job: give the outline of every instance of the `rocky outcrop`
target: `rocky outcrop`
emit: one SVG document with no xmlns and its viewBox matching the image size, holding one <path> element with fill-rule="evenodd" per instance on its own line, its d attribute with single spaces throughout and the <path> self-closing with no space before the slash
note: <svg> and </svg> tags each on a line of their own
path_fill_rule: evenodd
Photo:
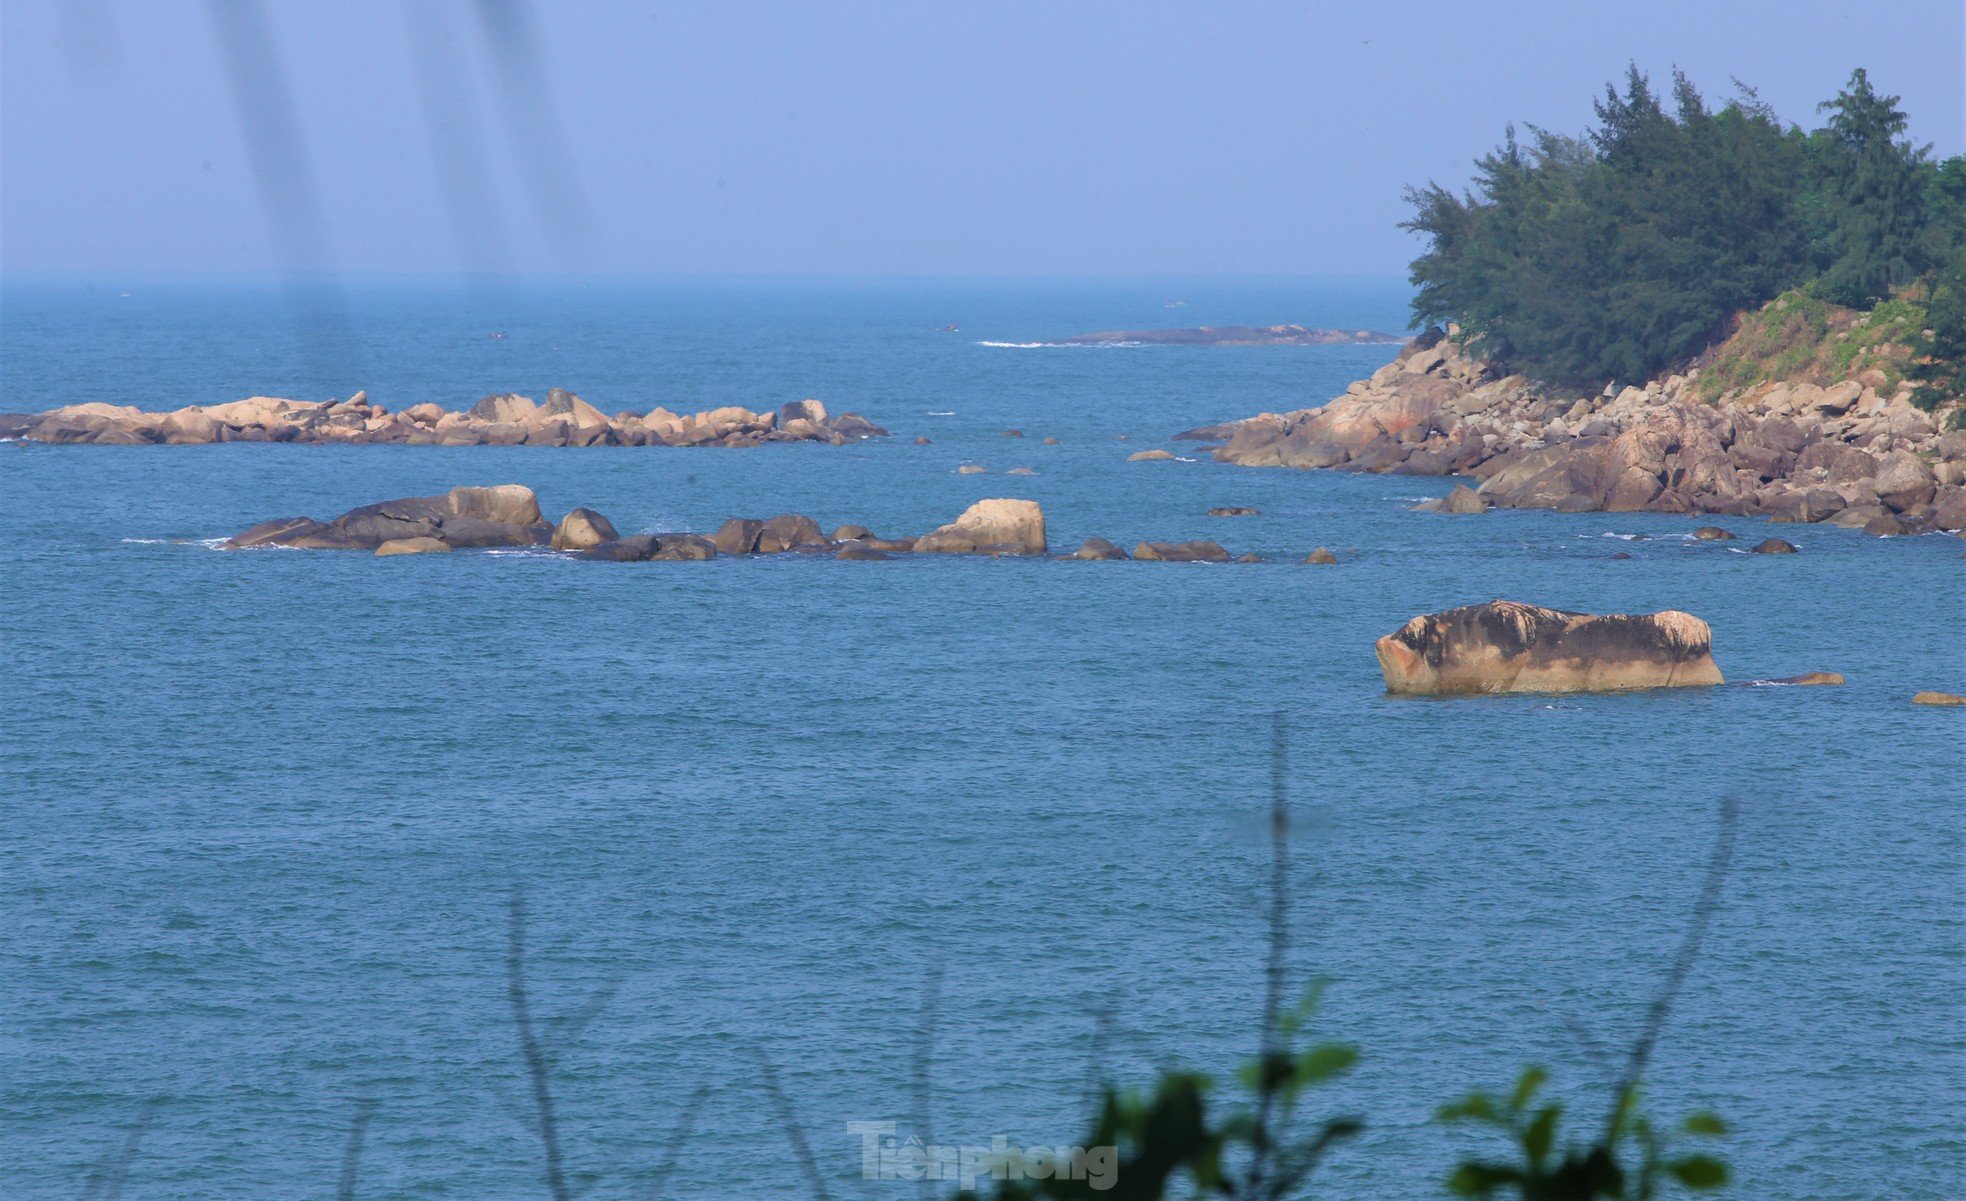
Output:
<svg viewBox="0 0 1966 1201">
<path fill-rule="evenodd" d="M 1326 468 L 1432 476 L 1455 474 L 1477 478 L 1481 499 L 1494 506 L 1582 511 L 1707 512 L 1816 523 L 1870 505 L 1897 517 L 1909 531 L 1966 528 L 1966 431 L 1942 433 L 1932 415 L 1913 406 L 1909 387 L 1884 392 L 1882 375 L 1826 387 L 1808 383 L 1766 383 L 1724 394 L 1713 403 L 1699 397 L 1696 371 L 1590 397 L 1558 396 L 1468 357 L 1450 340 L 1422 339 L 1408 344 L 1396 359 L 1321 408 L 1261 415 L 1176 436 L 1218 442 L 1213 457 L 1236 465 Z"/>
<path fill-rule="evenodd" d="M 1711 631 L 1706 623 L 1684 612 L 1668 611 L 1647 615 L 1588 615 L 1501 600 L 1414 618 L 1399 630 L 1377 640 L 1376 651 L 1388 691 L 1399 694 L 1608 691 L 1721 684 L 1723 679 L 1711 656 Z"/>
<path fill-rule="evenodd" d="M 534 492 L 522 485 L 510 484 L 493 487 L 459 487 L 442 496 L 408 498 L 359 507 L 325 523 L 306 517 L 284 518 L 258 524 L 227 541 L 227 549 L 243 549 L 261 546 L 281 546 L 305 549 L 379 549 L 384 543 L 427 538 L 451 548 L 545 546 L 550 540 L 553 528 L 542 520 Z"/>
<path fill-rule="evenodd" d="M 922 536 L 912 547 L 918 553 L 967 553 L 1041 555 L 1047 552 L 1046 528 L 1042 510 L 1036 502 L 1018 499 L 984 499 L 973 504 L 953 522 Z"/>
<path fill-rule="evenodd" d="M 832 417 L 818 400 L 797 401 L 767 413 L 730 406 L 682 416 L 660 406 L 645 413 L 623 412 L 610 417 L 572 393 L 554 387 L 543 405 L 516 394 L 489 395 L 460 413 L 422 402 L 394 414 L 362 393 L 343 401 L 313 402 L 264 397 L 162 413 L 92 402 L 11 419 L 15 437 L 43 442 L 126 445 L 211 443 L 236 441 L 376 444 L 603 446 L 753 446 L 771 442 L 821 442 L 840 445 L 888 432 L 851 412 Z"/>
</svg>

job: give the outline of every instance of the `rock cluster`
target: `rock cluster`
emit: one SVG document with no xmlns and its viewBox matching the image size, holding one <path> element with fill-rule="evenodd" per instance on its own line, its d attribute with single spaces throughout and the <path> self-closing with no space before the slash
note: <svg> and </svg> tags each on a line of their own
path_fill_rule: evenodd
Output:
<svg viewBox="0 0 1966 1201">
<path fill-rule="evenodd" d="M 96 402 L 67 406 L 36 415 L 0 417 L 0 435 L 45 442 L 135 445 L 151 443 L 186 444 L 237 441 L 372 444 L 597 446 L 753 446 L 771 442 L 817 441 L 838 445 L 888 433 L 885 429 L 849 412 L 830 417 L 821 401 L 803 399 L 760 414 L 735 405 L 682 416 L 660 406 L 646 413 L 622 412 L 610 418 L 574 394 L 555 387 L 542 405 L 517 394 L 488 395 L 467 411 L 451 411 L 426 402 L 393 413 L 360 393 L 344 402 L 314 402 L 262 397 L 160 413 Z"/>
<path fill-rule="evenodd" d="M 1880 373 L 1826 387 L 1805 383 L 1760 384 L 1707 403 L 1695 393 L 1696 374 L 1677 375 L 1596 397 L 1552 397 L 1520 375 L 1502 376 L 1449 342 L 1424 339 L 1409 343 L 1396 359 L 1322 408 L 1256 417 L 1185 432 L 1177 438 L 1224 441 L 1212 451 L 1217 460 L 1246 466 L 1325 467 L 1431 476 L 1454 474 L 1476 477 L 1484 504 L 1563 511 L 1711 512 L 1801 522 L 1826 521 L 1891 533 L 1966 529 L 1966 430 L 1942 433 L 1933 418 L 1910 403 L 1908 388 L 1884 396 Z M 1460 497 L 1455 512 L 1477 512 Z"/>
<path fill-rule="evenodd" d="M 1647 615 L 1587 615 L 1502 600 L 1417 617 L 1377 641 L 1376 651 L 1388 691 L 1398 694 L 1607 691 L 1720 684 L 1724 681 L 1711 656 L 1711 631 L 1706 622 L 1683 612 L 1668 611 Z"/>
</svg>

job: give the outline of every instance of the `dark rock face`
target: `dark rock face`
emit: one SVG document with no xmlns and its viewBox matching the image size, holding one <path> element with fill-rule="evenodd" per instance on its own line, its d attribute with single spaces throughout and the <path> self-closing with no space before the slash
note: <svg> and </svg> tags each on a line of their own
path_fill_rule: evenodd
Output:
<svg viewBox="0 0 1966 1201">
<path fill-rule="evenodd" d="M 503 485 L 490 488 L 458 488 L 443 496 L 411 498 L 358 507 L 324 524 L 308 518 L 289 518 L 258 524 L 226 543 L 229 550 L 272 545 L 311 549 L 377 549 L 385 542 L 419 538 L 433 538 L 452 547 L 535 546 L 548 544 L 552 530 L 541 518 L 533 491 L 520 485 Z"/>
<path fill-rule="evenodd" d="M 1770 537 L 1752 548 L 1752 553 L 1761 554 L 1791 554 L 1798 553 L 1798 547 L 1783 539 Z"/>
<path fill-rule="evenodd" d="M 1211 541 L 1194 540 L 1179 543 L 1165 542 L 1142 542 L 1133 549 L 1133 559 L 1143 561 L 1190 562 L 1228 562 L 1232 557 L 1226 549 Z"/>
<path fill-rule="evenodd" d="M 1729 541 L 1735 539 L 1735 535 L 1726 529 L 1715 526 L 1703 526 L 1693 530 L 1692 537 L 1697 540 L 1706 541 Z"/>
<path fill-rule="evenodd" d="M 1711 656 L 1711 631 L 1705 622 L 1677 610 L 1647 615 L 1594 616 L 1500 600 L 1414 618 L 1398 631 L 1378 640 L 1376 650 L 1389 693 L 1573 692 L 1708 685 L 1724 682 Z"/>
<path fill-rule="evenodd" d="M 842 543 L 839 550 L 835 553 L 835 558 L 845 561 L 883 561 L 889 559 L 890 555 L 856 540 L 849 540 Z"/>
<path fill-rule="evenodd" d="M 715 558 L 718 552 L 712 540 L 700 535 L 683 533 L 657 535 L 654 552 L 648 557 L 653 561 L 701 561 Z"/>
</svg>

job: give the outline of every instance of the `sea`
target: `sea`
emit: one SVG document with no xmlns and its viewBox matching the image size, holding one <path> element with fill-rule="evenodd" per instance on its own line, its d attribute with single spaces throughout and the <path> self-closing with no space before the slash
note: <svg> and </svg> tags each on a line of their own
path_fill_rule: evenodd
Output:
<svg viewBox="0 0 1966 1201">
<path fill-rule="evenodd" d="M 550 1174 L 586 1198 L 947 1197 L 962 1181 L 906 1179 L 910 1149 L 1084 1146 L 1100 1085 L 1147 1090 L 1167 1070 L 1207 1074 L 1212 1112 L 1244 1097 L 1235 1073 L 1258 1049 L 1274 923 L 1289 997 L 1318 990 L 1298 1039 L 1356 1047 L 1356 1065 L 1300 1098 L 1297 1127 L 1361 1120 L 1306 1181 L 1305 1196 L 1437 1199 L 1458 1161 L 1506 1155 L 1498 1135 L 1438 1121 L 1439 1107 L 1544 1066 L 1568 1141 L 1589 1141 L 1662 997 L 1643 1101 L 1661 1131 L 1710 1110 L 1729 1133 L 1669 1140 L 1728 1163 L 1735 1197 L 1865 1201 L 1966 1196 L 1966 729 L 1959 710 L 1910 705 L 1915 690 L 1966 691 L 1966 543 L 1743 519 L 1502 511 L 1461 518 L 1412 511 L 1454 480 L 1228 467 L 1170 435 L 1197 424 L 1321 404 L 1392 358 L 1396 346 L 1048 346 L 1087 331 L 1266 323 L 1405 330 L 1406 288 L 1383 279 L 690 280 L 8 280 L 0 290 L 0 412 L 95 400 L 161 410 L 260 395 L 467 406 L 486 393 L 567 387 L 607 413 L 821 400 L 893 431 L 866 443 L 722 449 L 0 445 L 0 1193 L 12 1198 L 551 1197 Z M 938 556 L 852 563 L 800 555 L 621 565 L 509 550 L 387 559 L 352 552 L 220 551 L 216 542 L 260 520 L 499 482 L 532 486 L 550 517 L 588 505 L 625 532 L 712 530 L 727 517 L 797 513 L 912 536 L 991 496 L 1039 501 L 1055 554 L 1087 540 L 1212 539 L 1260 564 L 1101 563 Z M 1406 699 L 1385 694 L 1372 643 L 1418 614 L 1501 597 L 1590 612 L 1688 611 L 1708 621 L 1727 686 L 1614 695 Z M 1274 804 L 1287 814 L 1282 892 L 1272 888 Z M 1846 674 L 1841 688 L 1764 684 L 1812 669 Z M 1776 533 L 1801 554 L 1744 553 Z"/>
</svg>

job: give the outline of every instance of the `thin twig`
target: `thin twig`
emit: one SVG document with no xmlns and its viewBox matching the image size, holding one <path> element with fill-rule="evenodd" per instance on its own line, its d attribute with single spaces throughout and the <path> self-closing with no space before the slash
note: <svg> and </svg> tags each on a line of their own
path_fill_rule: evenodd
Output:
<svg viewBox="0 0 1966 1201">
<path fill-rule="evenodd" d="M 703 1102 L 710 1092 L 710 1085 L 699 1086 L 679 1118 L 677 1128 L 665 1149 L 663 1158 L 645 1195 L 646 1201 L 660 1201 L 668 1179 L 679 1161 L 683 1147 L 692 1133 L 697 1115 Z"/>
<path fill-rule="evenodd" d="M 934 1145 L 932 1116 L 932 1069 L 935 1035 L 942 989 L 943 965 L 938 959 L 929 965 L 923 988 L 922 1010 L 913 1057 L 912 1069 L 914 1133 L 926 1147 Z M 919 1190 L 924 1198 L 933 1197 L 934 1183 L 925 1176 Z"/>
<path fill-rule="evenodd" d="M 1623 1098 L 1639 1083 L 1674 1002 L 1696 958 L 1719 899 L 1730 864 L 1736 839 L 1739 805 L 1737 798 L 1729 797 L 1722 802 L 1719 829 L 1703 886 L 1684 937 L 1663 985 L 1649 1006 L 1644 1025 L 1629 1054 L 1625 1072 L 1616 1095 Z"/>
<path fill-rule="evenodd" d="M 1272 721 L 1270 838 L 1271 848 L 1269 943 L 1259 1061 L 1259 1087 L 1255 1125 L 1251 1135 L 1252 1156 L 1247 1185 L 1252 1195 L 1259 1194 L 1267 1167 L 1271 1142 L 1269 1124 L 1277 1095 L 1271 1075 L 1276 1056 L 1286 974 L 1288 899 L 1288 849 L 1287 750 L 1283 712 L 1275 711 Z"/>
<path fill-rule="evenodd" d="M 120 1194 L 146 1131 L 163 1105 L 163 1098 L 152 1098 L 145 1103 L 113 1156 L 107 1156 L 92 1175 L 82 1195 L 85 1201 L 114 1201 Z"/>
<path fill-rule="evenodd" d="M 762 1047 L 753 1046 L 747 1049 L 758 1065 L 761 1081 L 785 1129 L 795 1155 L 799 1162 L 818 1201 L 829 1201 L 820 1170 L 788 1098 L 779 1083 L 774 1065 Z"/>
<path fill-rule="evenodd" d="M 529 1078 L 536 1112 L 536 1129 L 543 1147 L 546 1184 L 553 1201 L 570 1201 L 571 1195 L 565 1182 L 557 1121 L 551 1092 L 547 1058 L 535 1033 L 524 976 L 525 903 L 522 889 L 515 885 L 511 893 L 508 938 L 508 993 L 521 1050 Z"/>
<path fill-rule="evenodd" d="M 354 1115 L 347 1138 L 337 1193 L 337 1201 L 355 1201 L 359 1165 L 363 1152 L 366 1128 L 379 1104 L 375 1099 L 366 1097 L 357 1100 Z"/>
</svg>

